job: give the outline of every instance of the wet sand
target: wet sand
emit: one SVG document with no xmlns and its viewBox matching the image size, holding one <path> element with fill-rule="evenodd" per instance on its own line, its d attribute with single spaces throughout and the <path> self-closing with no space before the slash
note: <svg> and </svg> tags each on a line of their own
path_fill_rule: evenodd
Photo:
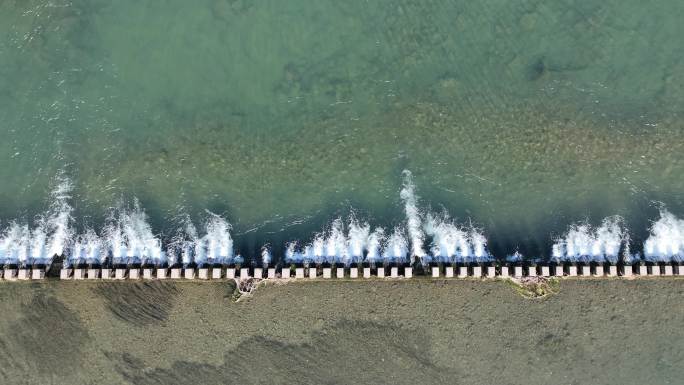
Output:
<svg viewBox="0 0 684 385">
<path fill-rule="evenodd" d="M 353 383 L 498 384 L 676 384 L 684 377 L 684 286 L 681 279 L 608 280 L 562 281 L 560 293 L 543 299 L 524 299 L 505 282 L 418 280 L 402 282 L 307 282 L 263 285 L 252 297 L 233 302 L 233 284 L 188 282 L 111 283 L 93 282 L 2 283 L 0 293 L 0 376 L 5 384 L 90 384 L 97 383 L 172 384 L 268 383 L 333 384 Z"/>
</svg>

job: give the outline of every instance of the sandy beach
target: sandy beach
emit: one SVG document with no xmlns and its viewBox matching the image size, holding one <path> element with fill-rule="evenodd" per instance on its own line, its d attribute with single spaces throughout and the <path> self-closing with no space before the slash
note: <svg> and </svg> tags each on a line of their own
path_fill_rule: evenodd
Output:
<svg viewBox="0 0 684 385">
<path fill-rule="evenodd" d="M 684 375 L 684 305 L 684 286 L 681 279 L 605 280 L 563 280 L 559 293 L 543 299 L 524 299 L 505 281 L 466 281 L 417 279 L 408 281 L 265 283 L 251 297 L 233 301 L 234 286 L 227 282 L 82 282 L 2 283 L 0 293 L 0 372 L 5 384 L 89 384 L 100 383 L 143 384 L 291 384 L 420 383 L 429 384 L 677 384 Z"/>
</svg>

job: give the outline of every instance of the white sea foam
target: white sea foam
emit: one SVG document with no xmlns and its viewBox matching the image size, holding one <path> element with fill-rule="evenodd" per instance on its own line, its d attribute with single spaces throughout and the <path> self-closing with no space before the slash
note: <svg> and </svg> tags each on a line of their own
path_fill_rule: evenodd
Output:
<svg viewBox="0 0 684 385">
<path fill-rule="evenodd" d="M 301 263 L 303 262 L 307 264 L 311 262 L 311 257 L 305 259 L 303 253 L 297 251 L 297 242 L 290 242 L 286 244 L 285 257 L 285 263 Z"/>
<path fill-rule="evenodd" d="M 325 261 L 329 263 L 340 262 L 344 262 L 346 250 L 346 239 L 343 227 L 342 220 L 339 218 L 333 221 L 328 232 L 327 232 L 325 240 Z"/>
<path fill-rule="evenodd" d="M 20 225 L 15 221 L 10 223 L 9 227 L 3 233 L 0 243 L 0 262 L 9 264 L 30 265 L 38 264 L 45 265 L 50 264 L 55 256 L 62 256 L 72 239 L 72 231 L 70 227 L 72 209 L 68 202 L 71 189 L 71 184 L 69 180 L 60 176 L 57 180 L 56 187 L 51 193 L 51 201 L 47 213 L 38 217 L 34 227 L 30 230 L 27 224 Z"/>
<path fill-rule="evenodd" d="M 184 220 L 184 225 L 176 242 L 179 252 L 182 265 L 187 266 L 193 262 L 193 255 L 196 250 L 196 246 L 199 242 L 199 237 L 195 226 L 187 215 Z"/>
<path fill-rule="evenodd" d="M 131 208 L 121 207 L 113 211 L 103 233 L 103 243 L 108 249 L 114 264 L 151 264 L 158 265 L 166 263 L 166 254 L 162 247 L 161 239 L 153 233 L 152 229 L 147 220 L 147 216 L 136 200 Z"/>
<path fill-rule="evenodd" d="M 404 235 L 404 230 L 400 227 L 396 227 L 391 235 L 386 240 L 383 251 L 383 259 L 385 263 L 405 263 L 407 260 L 408 248 L 408 244 Z"/>
<path fill-rule="evenodd" d="M 347 265 L 364 261 L 364 255 L 368 250 L 370 236 L 370 224 L 363 222 L 359 222 L 356 218 L 352 216 L 346 230 L 341 218 L 334 219 L 327 230 L 322 232 L 315 234 L 313 240 L 308 244 L 304 246 L 303 250 L 297 250 L 297 243 L 288 243 L 285 256 L 287 261 L 292 262 L 314 263 L 318 264 L 327 263 L 341 263 Z M 379 253 L 378 234 L 375 234 L 372 253 L 376 254 Z"/>
<path fill-rule="evenodd" d="M 644 256 L 647 260 L 655 262 L 680 261 L 684 258 L 684 220 L 678 218 L 666 210 L 662 209 L 660 213 L 660 218 L 652 224 L 650 231 L 650 235 L 644 243 Z"/>
<path fill-rule="evenodd" d="M 81 263 L 94 264 L 104 264 L 107 258 L 107 253 L 104 241 L 92 229 L 88 229 L 82 234 L 76 236 L 71 247 L 71 252 L 66 256 L 65 265 L 77 265 Z"/>
<path fill-rule="evenodd" d="M 346 227 L 341 218 L 334 219 L 327 229 L 314 235 L 312 241 L 300 249 L 297 242 L 291 242 L 286 245 L 285 256 L 286 262 L 307 264 L 338 263 L 346 265 L 365 262 L 374 263 L 383 262 L 405 262 L 408 252 L 406 239 L 403 227 L 397 227 L 391 237 L 386 237 L 384 229 L 380 227 L 375 228 L 371 233 L 371 226 L 366 222 L 359 221 L 355 216 L 351 216 Z"/>
<path fill-rule="evenodd" d="M 235 261 L 233 242 L 231 231 L 232 227 L 228 221 L 219 215 L 209 212 L 209 216 L 205 223 L 204 230 L 204 234 L 200 236 L 198 230 L 187 215 L 182 217 L 182 225 L 168 249 L 173 249 L 174 260 L 169 263 L 175 263 L 177 258 L 185 266 L 193 263 L 199 266 L 217 264 L 229 264 Z"/>
<path fill-rule="evenodd" d="M 199 247 L 196 246 L 196 250 L 201 250 L 195 257 L 195 262 L 199 265 L 206 263 L 211 264 L 231 263 L 233 259 L 233 241 L 230 234 L 231 226 L 224 218 L 212 213 L 206 225 L 206 233 L 199 243 Z"/>
<path fill-rule="evenodd" d="M 425 224 L 425 231 L 428 236 L 432 238 L 431 253 L 431 258 L 437 262 L 464 263 L 489 261 L 491 256 L 487 249 L 487 242 L 485 236 L 478 230 L 472 227 L 468 228 L 462 225 L 458 225 L 451 220 L 446 213 L 440 216 L 432 214 L 428 214 Z"/>
<path fill-rule="evenodd" d="M 415 193 L 415 187 L 411 172 L 404 169 L 403 174 L 404 181 L 400 196 L 404 203 L 404 209 L 407 221 L 407 230 L 409 235 L 411 250 L 411 257 L 422 259 L 426 254 L 424 250 L 424 234 L 422 230 L 422 220 L 420 210 L 418 209 L 417 202 L 418 199 Z"/>
<path fill-rule="evenodd" d="M 63 256 L 73 236 L 73 231 L 71 227 L 72 218 L 71 216 L 73 209 L 69 203 L 73 186 L 69 179 L 62 177 L 56 189 L 52 193 L 52 203 L 50 208 L 50 212 L 46 220 L 46 226 L 50 235 L 46 244 L 47 254 L 47 258 L 52 258 L 55 256 Z"/>
<path fill-rule="evenodd" d="M 378 226 L 373 232 L 369 234 L 368 238 L 367 247 L 367 252 L 365 260 L 372 264 L 376 263 L 382 260 L 382 255 L 381 248 L 386 239 L 384 229 Z"/>
<path fill-rule="evenodd" d="M 163 264 L 180 262 L 184 264 L 240 264 L 245 260 L 235 253 L 230 223 L 222 217 L 211 213 L 199 233 L 187 216 L 179 235 L 163 245 L 160 236 L 154 233 L 145 213 L 137 201 L 130 207 L 122 206 L 112 212 L 100 234 L 88 227 L 80 234 L 74 235 L 72 213 L 73 209 L 69 203 L 72 186 L 68 179 L 60 177 L 52 193 L 48 211 L 30 223 L 11 221 L 0 231 L 0 264 L 24 265 L 49 264 L 55 256 L 65 256 L 65 264 Z M 459 224 L 446 215 L 423 214 L 420 209 L 411 173 L 404 170 L 402 188 L 400 192 L 405 220 L 388 233 L 381 227 L 372 228 L 368 222 L 360 220 L 353 215 L 346 220 L 337 217 L 322 231 L 315 234 L 301 249 L 299 241 L 286 244 L 285 261 L 289 263 L 317 264 L 330 263 L 349 265 L 356 263 L 413 263 L 415 257 L 424 264 L 433 261 L 448 263 L 464 263 L 490 261 L 493 257 L 487 249 L 487 240 L 482 232 L 471 225 Z M 631 254 L 628 234 L 620 217 L 608 217 L 597 227 L 584 223 L 572 224 L 566 234 L 556 239 L 551 249 L 551 257 L 558 262 L 616 262 L 622 253 L 624 262 L 630 263 L 639 258 L 639 254 Z M 684 258 L 684 221 L 663 209 L 659 219 L 653 222 L 648 239 L 643 243 L 643 253 L 646 260 L 656 262 L 680 261 Z M 267 244 L 255 258 L 264 266 L 272 265 L 274 258 Z M 516 253 L 509 257 L 517 261 L 523 257 Z M 424 251 L 429 240 L 429 251 Z"/>
<path fill-rule="evenodd" d="M 558 262 L 601 262 L 608 261 L 614 264 L 618 260 L 621 249 L 625 243 L 626 233 L 623 227 L 621 217 L 614 216 L 605 219 L 599 227 L 595 228 L 586 223 L 572 225 L 566 234 L 555 242 L 552 247 L 552 257 Z"/>
<path fill-rule="evenodd" d="M 27 263 L 29 254 L 28 253 L 30 238 L 30 233 L 28 225 L 21 225 L 14 221 L 10 223 L 8 228 L 4 231 L 0 240 L 0 261 L 4 264 L 14 264 Z"/>
<path fill-rule="evenodd" d="M 268 267 L 271 262 L 272 258 L 269 246 L 265 245 L 266 246 L 262 247 L 261 254 L 261 258 L 262 264 L 265 268 Z"/>
<path fill-rule="evenodd" d="M 356 218 L 352 217 L 350 221 L 346 248 L 346 253 L 343 257 L 345 265 L 346 264 L 362 262 L 364 259 L 364 254 L 369 249 L 370 225 L 367 223 L 360 223 Z"/>
</svg>

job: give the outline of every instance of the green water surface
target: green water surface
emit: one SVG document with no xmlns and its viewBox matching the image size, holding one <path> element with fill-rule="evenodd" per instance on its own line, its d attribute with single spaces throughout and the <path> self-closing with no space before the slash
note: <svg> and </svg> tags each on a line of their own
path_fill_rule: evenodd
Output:
<svg viewBox="0 0 684 385">
<path fill-rule="evenodd" d="M 168 231 L 181 211 L 200 219 L 206 208 L 226 215 L 236 228 L 238 242 L 249 251 L 268 241 L 274 244 L 295 236 L 306 239 L 311 231 L 353 206 L 372 222 L 390 225 L 402 219 L 398 193 L 402 169 L 412 169 L 422 204 L 484 227 L 493 249 L 501 254 L 517 248 L 544 253 L 550 236 L 575 221 L 621 214 L 638 240 L 662 201 L 674 214 L 684 214 L 684 51 L 684 2 L 667 0 L 647 5 L 638 0 L 472 1 L 286 1 L 208 0 L 186 1 L 17 0 L 0 2 L 0 218 L 31 217 L 44 209 L 51 180 L 58 170 L 65 170 L 75 182 L 74 203 L 80 221 L 100 223 L 111 205 L 138 197 L 159 231 Z"/>
</svg>

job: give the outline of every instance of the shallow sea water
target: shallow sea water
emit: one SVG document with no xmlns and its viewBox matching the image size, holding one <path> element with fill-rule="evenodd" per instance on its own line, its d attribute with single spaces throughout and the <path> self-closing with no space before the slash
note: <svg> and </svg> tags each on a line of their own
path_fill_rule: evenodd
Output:
<svg viewBox="0 0 684 385">
<path fill-rule="evenodd" d="M 291 238 L 305 239 L 333 218 L 354 208 L 372 222 L 389 226 L 403 219 L 398 195 L 402 169 L 412 169 L 423 207 L 444 208 L 461 221 L 471 220 L 484 228 L 493 251 L 500 255 L 519 249 L 531 255 L 547 253 L 551 235 L 562 232 L 572 222 L 618 214 L 625 217 L 636 242 L 643 236 L 661 201 L 675 214 L 684 215 L 684 130 L 681 117 L 684 94 L 684 62 L 681 52 L 683 3 L 665 2 L 647 6 L 638 1 L 373 1 L 250 1 L 234 0 L 164 1 L 3 1 L 0 6 L 0 215 L 3 221 L 20 216 L 29 218 L 45 209 L 50 182 L 58 170 L 65 170 L 75 183 L 74 202 L 78 217 L 91 224 L 101 223 L 108 207 L 138 197 L 159 232 L 171 233 L 179 213 L 188 213 L 199 221 L 208 209 L 225 215 L 234 224 L 239 249 L 249 255 L 267 241 L 276 246 Z"/>
</svg>

